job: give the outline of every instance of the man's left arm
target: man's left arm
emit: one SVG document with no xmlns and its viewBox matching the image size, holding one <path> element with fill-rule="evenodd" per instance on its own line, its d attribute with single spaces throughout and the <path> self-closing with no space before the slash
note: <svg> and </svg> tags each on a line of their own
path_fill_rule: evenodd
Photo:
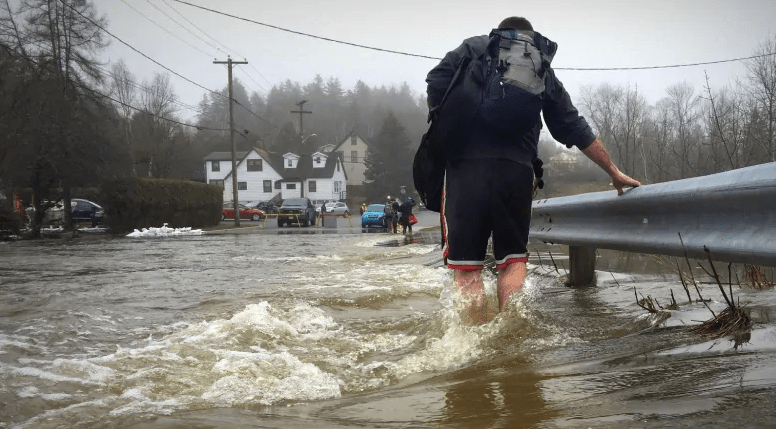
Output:
<svg viewBox="0 0 776 429">
<path fill-rule="evenodd" d="M 607 173 L 612 178 L 612 183 L 619 195 L 622 195 L 624 187 L 640 187 L 640 182 L 622 173 L 613 162 L 601 142 L 595 136 L 586 120 L 580 114 L 571 101 L 569 95 L 561 83 L 555 76 L 553 71 L 549 68 L 546 82 L 549 87 L 543 108 L 543 114 L 549 130 L 555 139 L 569 147 L 577 146 L 589 158 Z"/>
<path fill-rule="evenodd" d="M 638 187 L 641 183 L 625 174 L 620 171 L 613 162 L 604 147 L 600 140 L 596 138 L 594 142 L 582 150 L 584 154 L 606 172 L 612 178 L 612 183 L 619 195 L 623 195 L 623 187 Z"/>
</svg>

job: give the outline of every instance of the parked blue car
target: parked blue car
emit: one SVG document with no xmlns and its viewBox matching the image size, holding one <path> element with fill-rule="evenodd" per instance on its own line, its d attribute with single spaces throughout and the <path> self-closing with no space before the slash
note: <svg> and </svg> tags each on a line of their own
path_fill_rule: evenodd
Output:
<svg viewBox="0 0 776 429">
<path fill-rule="evenodd" d="M 367 207 L 365 211 L 361 217 L 361 227 L 364 228 L 375 226 L 383 228 L 387 228 L 388 226 L 386 215 L 386 208 L 385 204 L 372 204 Z"/>
</svg>

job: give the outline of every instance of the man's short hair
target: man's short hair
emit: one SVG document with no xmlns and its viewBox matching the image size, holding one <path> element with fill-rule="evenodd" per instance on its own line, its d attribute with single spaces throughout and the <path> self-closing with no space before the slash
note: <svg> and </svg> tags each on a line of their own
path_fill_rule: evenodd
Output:
<svg viewBox="0 0 776 429">
<path fill-rule="evenodd" d="M 526 18 L 520 17 L 510 17 L 505 19 L 499 24 L 498 29 L 502 30 L 509 29 L 519 30 L 526 31 L 533 31 L 533 28 L 531 24 Z"/>
</svg>

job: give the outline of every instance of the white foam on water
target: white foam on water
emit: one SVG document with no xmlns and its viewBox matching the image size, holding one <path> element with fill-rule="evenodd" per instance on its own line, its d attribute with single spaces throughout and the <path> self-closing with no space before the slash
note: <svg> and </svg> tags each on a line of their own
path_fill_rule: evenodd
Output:
<svg viewBox="0 0 776 429">
<path fill-rule="evenodd" d="M 156 228 L 158 227 L 143 228 L 140 230 L 135 229 L 132 233 L 127 234 L 126 237 L 137 238 L 145 238 L 168 237 L 176 236 L 199 235 L 203 235 L 205 231 L 198 229 L 192 229 L 191 227 L 177 228 L 169 228 L 165 222 L 162 227 Z"/>
</svg>

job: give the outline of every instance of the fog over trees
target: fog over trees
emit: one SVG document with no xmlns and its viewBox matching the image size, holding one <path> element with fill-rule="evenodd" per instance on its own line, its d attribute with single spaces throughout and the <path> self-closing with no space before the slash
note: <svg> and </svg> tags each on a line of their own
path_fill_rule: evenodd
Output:
<svg viewBox="0 0 776 429">
<path fill-rule="evenodd" d="M 179 80 L 163 71 L 140 83 L 133 73 L 131 63 L 100 64 L 96 57 L 110 39 L 100 28 L 108 25 L 93 2 L 81 0 L 0 0 L 0 188 L 7 194 L 22 189 L 31 189 L 39 200 L 69 198 L 71 189 L 98 186 L 103 179 L 130 176 L 170 177 L 205 181 L 203 157 L 212 151 L 230 151 L 228 88 L 205 93 L 196 107 L 180 103 L 173 84 Z M 701 89 L 684 82 L 668 83 L 663 98 L 649 106 L 636 81 L 626 86 L 604 83 L 585 87 L 576 103 L 621 169 L 646 184 L 698 176 L 776 160 L 776 45 L 776 37 L 758 43 L 746 63 L 747 71 L 734 85 L 719 85 L 712 74 Z M 409 174 L 412 155 L 427 127 L 425 94 L 413 94 L 408 84 L 398 86 L 370 86 L 359 80 L 353 87 L 345 87 L 336 76 L 317 76 L 310 82 L 280 81 L 265 94 L 249 91 L 244 82 L 234 78 L 233 92 L 237 150 L 257 148 L 280 153 L 311 153 L 328 144 L 338 144 L 354 131 L 375 147 L 366 160 L 375 188 L 366 192 L 381 195 L 378 166 L 391 162 L 390 174 Z M 548 183 L 596 181 L 602 177 L 583 158 L 574 165 L 552 166 L 551 158 L 562 150 L 552 142 L 541 142 L 540 153 L 549 172 Z M 302 103 L 308 114 L 293 113 Z M 194 116 L 182 112 L 194 109 Z"/>
</svg>

